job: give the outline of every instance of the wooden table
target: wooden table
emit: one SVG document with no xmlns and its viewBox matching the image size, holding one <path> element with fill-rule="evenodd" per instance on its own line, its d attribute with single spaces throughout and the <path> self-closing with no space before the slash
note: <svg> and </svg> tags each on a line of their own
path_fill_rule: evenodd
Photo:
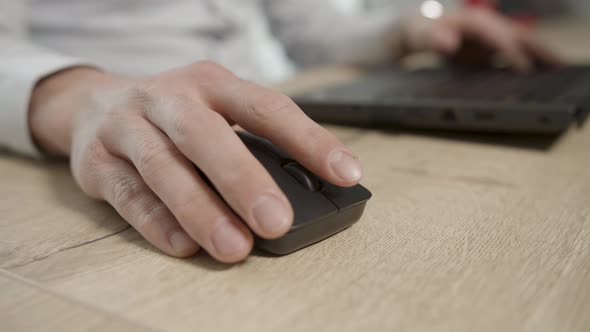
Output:
<svg viewBox="0 0 590 332">
<path fill-rule="evenodd" d="M 88 199 L 77 189 L 66 164 L 34 162 L 4 155 L 0 160 L 0 331 L 149 331 L 569 331 L 590 331 L 590 128 L 573 129 L 555 141 L 529 137 L 452 134 L 391 130 L 369 130 L 339 127 L 328 127 L 359 154 L 366 170 L 364 184 L 375 194 L 359 224 L 325 241 L 283 258 L 255 254 L 244 263 L 232 266 L 217 263 L 203 253 L 191 259 L 174 259 L 156 252 L 108 206 Z M 547 26 L 542 31 L 547 42 L 568 51 L 569 58 L 590 61 L 590 49 L 586 44 L 589 25 Z M 359 72 L 339 69 L 306 75 L 283 89 L 292 90 L 325 81 L 349 79 Z"/>
</svg>

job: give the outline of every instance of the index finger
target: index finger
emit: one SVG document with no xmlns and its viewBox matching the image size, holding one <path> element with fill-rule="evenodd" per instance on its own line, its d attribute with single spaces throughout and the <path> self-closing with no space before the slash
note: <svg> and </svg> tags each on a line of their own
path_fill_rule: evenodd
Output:
<svg viewBox="0 0 590 332">
<path fill-rule="evenodd" d="M 287 96 L 247 81 L 241 80 L 229 72 L 223 75 L 217 76 L 215 80 L 201 86 L 204 97 L 210 104 L 211 108 L 238 124 L 245 129 L 270 140 L 296 159 L 305 167 L 314 173 L 336 185 L 345 186 L 351 186 L 358 183 L 362 175 L 362 170 L 357 157 L 331 133 L 313 121 Z"/>
</svg>

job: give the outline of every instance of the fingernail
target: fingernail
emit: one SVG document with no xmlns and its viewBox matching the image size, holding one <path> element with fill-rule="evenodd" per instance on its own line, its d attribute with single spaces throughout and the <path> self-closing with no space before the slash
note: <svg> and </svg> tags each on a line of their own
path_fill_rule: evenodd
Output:
<svg viewBox="0 0 590 332">
<path fill-rule="evenodd" d="M 177 230 L 172 233 L 169 238 L 170 243 L 174 251 L 179 254 L 184 254 L 192 250 L 195 246 L 195 242 L 183 231 Z"/>
<path fill-rule="evenodd" d="M 226 257 L 233 257 L 244 254 L 245 252 L 249 250 L 249 244 L 242 233 L 228 220 L 222 220 L 217 226 L 213 234 L 212 241 L 214 248 L 217 252 L 219 254 Z"/>
<path fill-rule="evenodd" d="M 362 176 L 362 170 L 360 164 L 357 159 L 350 154 L 346 152 L 342 151 L 336 151 L 331 154 L 329 160 L 329 164 L 333 173 L 337 176 L 342 180 L 348 182 L 356 182 L 360 180 Z"/>
<path fill-rule="evenodd" d="M 255 220 L 259 226 L 266 235 L 271 237 L 283 235 L 290 228 L 292 216 L 292 211 L 285 203 L 277 197 L 271 194 L 267 194 L 258 198 L 253 209 L 253 215 Z"/>
</svg>

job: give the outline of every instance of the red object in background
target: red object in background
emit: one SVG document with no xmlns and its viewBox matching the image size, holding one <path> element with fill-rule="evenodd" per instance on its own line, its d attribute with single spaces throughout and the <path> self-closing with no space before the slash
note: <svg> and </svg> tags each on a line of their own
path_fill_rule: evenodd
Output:
<svg viewBox="0 0 590 332">
<path fill-rule="evenodd" d="M 495 0 L 465 0 L 466 5 L 476 7 L 496 8 L 497 6 L 495 5 L 497 5 Z"/>
<path fill-rule="evenodd" d="M 479 7 L 486 8 L 499 11 L 503 13 L 518 23 L 528 27 L 532 27 L 536 24 L 537 18 L 534 13 L 520 12 L 507 12 L 503 11 L 502 5 L 501 1 L 495 0 L 464 0 L 465 5 L 472 7 Z M 515 1 L 511 0 L 509 1 Z"/>
</svg>

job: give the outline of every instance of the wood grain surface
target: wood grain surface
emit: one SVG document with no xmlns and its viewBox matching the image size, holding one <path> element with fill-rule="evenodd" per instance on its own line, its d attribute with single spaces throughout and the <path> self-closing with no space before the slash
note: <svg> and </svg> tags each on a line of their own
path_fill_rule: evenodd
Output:
<svg viewBox="0 0 590 332">
<path fill-rule="evenodd" d="M 340 331 L 590 331 L 590 127 L 572 129 L 557 139 L 512 135 L 492 135 L 328 127 L 362 158 L 366 175 L 363 182 L 374 194 L 361 221 L 351 228 L 313 246 L 284 257 L 270 257 L 257 251 L 243 264 L 223 266 L 202 253 L 190 259 L 175 259 L 158 253 L 105 204 L 86 198 L 77 188 L 65 163 L 35 162 L 8 155 L 0 156 L 0 331 L 103 330 L 124 331 Z M 578 23 L 567 29 L 560 25 L 543 29 L 545 41 L 575 53 L 575 60 L 590 59 L 590 46 L 566 38 L 589 26 Z M 354 77 L 354 70 L 337 69 L 308 74 L 292 84 L 278 87 L 287 91 L 342 77 Z"/>
<path fill-rule="evenodd" d="M 128 332 L 155 331 L 147 327 L 144 327 L 121 318 L 117 315 L 112 315 L 82 302 L 78 302 L 60 294 L 49 291 L 45 287 L 0 269 L 0 291 L 2 295 L 0 299 L 0 319 L 2 331 L 37 331 L 41 332 L 62 331 L 66 330 L 92 332 L 97 331 Z"/>
</svg>

